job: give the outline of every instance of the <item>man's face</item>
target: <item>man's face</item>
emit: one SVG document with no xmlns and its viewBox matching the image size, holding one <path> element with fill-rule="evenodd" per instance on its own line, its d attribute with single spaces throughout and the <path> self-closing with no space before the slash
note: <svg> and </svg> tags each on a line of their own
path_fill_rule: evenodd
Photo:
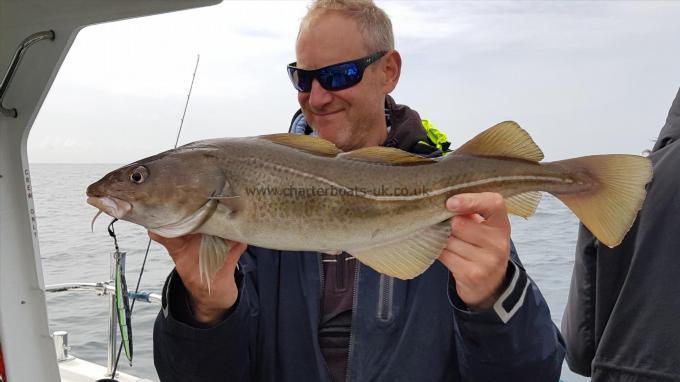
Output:
<svg viewBox="0 0 680 382">
<path fill-rule="evenodd" d="M 298 100 L 307 122 L 319 136 L 332 142 L 344 152 L 367 146 L 379 145 L 383 142 L 374 142 L 380 134 L 377 129 L 386 130 L 384 119 L 384 96 L 392 89 L 387 89 L 380 61 L 369 65 L 364 72 L 361 82 L 352 87 L 337 91 L 328 91 L 322 88 L 315 78 L 310 92 L 298 92 Z M 296 45 L 297 67 L 305 69 L 315 69 L 342 62 L 361 58 L 373 53 L 368 51 L 356 22 L 335 13 L 326 13 L 319 16 L 300 32 Z"/>
</svg>

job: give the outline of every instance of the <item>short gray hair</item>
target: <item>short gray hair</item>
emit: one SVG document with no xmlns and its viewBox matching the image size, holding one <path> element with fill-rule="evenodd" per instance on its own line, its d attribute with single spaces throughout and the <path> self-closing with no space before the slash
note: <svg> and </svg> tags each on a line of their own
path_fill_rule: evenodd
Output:
<svg viewBox="0 0 680 382">
<path fill-rule="evenodd" d="M 309 25 L 314 18 L 327 12 L 336 12 L 356 22 L 362 34 L 367 49 L 372 52 L 379 51 L 386 51 L 394 49 L 394 38 L 392 24 L 388 15 L 371 0 L 315 0 L 308 8 L 308 12 L 301 21 L 300 29 Z"/>
</svg>

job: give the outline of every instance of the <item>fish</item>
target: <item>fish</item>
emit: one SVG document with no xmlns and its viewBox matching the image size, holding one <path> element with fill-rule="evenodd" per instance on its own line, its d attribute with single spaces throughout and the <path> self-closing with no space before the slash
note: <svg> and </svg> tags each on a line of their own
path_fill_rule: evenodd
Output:
<svg viewBox="0 0 680 382">
<path fill-rule="evenodd" d="M 542 163 L 544 155 L 526 131 L 513 121 L 504 121 L 482 132 L 455 150 L 440 158 L 426 158 L 394 148 L 378 146 L 343 152 L 330 142 L 318 137 L 288 134 L 202 140 L 137 161 L 113 171 L 87 188 L 87 202 L 110 216 L 138 224 L 164 237 L 177 237 L 192 233 L 202 233 L 199 261 L 200 274 L 209 282 L 222 264 L 229 247 L 226 239 L 266 248 L 331 253 L 346 252 L 377 272 L 401 279 L 412 279 L 422 273 L 439 257 L 451 233 L 450 219 L 455 215 L 444 207 L 447 198 L 460 193 L 495 192 L 503 196 L 508 212 L 526 218 L 536 211 L 542 192 L 550 193 L 562 201 L 603 244 L 612 247 L 620 243 L 632 225 L 645 197 L 645 186 L 652 178 L 651 160 L 642 156 L 622 154 L 596 155 Z"/>
</svg>

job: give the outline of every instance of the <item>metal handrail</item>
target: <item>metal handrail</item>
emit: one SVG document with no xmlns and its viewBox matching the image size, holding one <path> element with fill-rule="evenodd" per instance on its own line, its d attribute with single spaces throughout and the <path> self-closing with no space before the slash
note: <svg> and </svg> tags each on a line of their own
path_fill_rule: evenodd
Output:
<svg viewBox="0 0 680 382">
<path fill-rule="evenodd" d="M 88 283 L 69 283 L 55 284 L 46 286 L 45 291 L 50 293 L 77 290 L 93 290 L 99 295 L 105 295 L 110 292 L 115 292 L 115 286 L 113 281 L 104 281 L 106 282 Z M 128 292 L 129 297 L 145 302 L 151 303 L 160 304 L 162 298 L 160 294 L 143 291 L 136 292 L 132 291 Z"/>
<path fill-rule="evenodd" d="M 105 282 L 87 283 L 83 282 L 65 283 L 48 285 L 44 288 L 46 292 L 54 293 L 68 291 L 94 290 L 98 295 L 110 294 L 109 329 L 109 334 L 107 342 L 107 374 L 114 378 L 113 372 L 116 355 L 115 349 L 116 339 L 116 319 L 117 311 L 115 305 L 115 285 L 114 281 L 103 281 Z M 136 292 L 128 290 L 128 297 L 148 303 L 161 304 L 163 299 L 160 294 L 143 291 Z"/>
<path fill-rule="evenodd" d="M 46 39 L 55 40 L 55 33 L 51 30 L 33 33 L 21 42 L 17 48 L 8 68 L 0 84 L 0 111 L 4 115 L 11 118 L 16 118 L 18 114 L 16 108 L 6 108 L 3 104 L 4 97 L 17 69 L 20 62 L 25 52 L 30 46 L 39 41 Z"/>
</svg>

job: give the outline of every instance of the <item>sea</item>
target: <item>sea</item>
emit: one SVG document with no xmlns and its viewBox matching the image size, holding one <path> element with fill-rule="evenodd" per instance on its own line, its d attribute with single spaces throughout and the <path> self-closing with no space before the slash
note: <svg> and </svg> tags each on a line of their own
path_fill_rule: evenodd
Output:
<svg viewBox="0 0 680 382">
<path fill-rule="evenodd" d="M 92 231 L 90 224 L 97 210 L 85 203 L 85 188 L 119 165 L 115 164 L 41 164 L 30 164 L 38 226 L 42 268 L 46 285 L 74 282 L 98 282 L 110 280 L 110 260 L 115 246 L 107 231 L 107 226 L 111 219 L 105 215 L 99 216 Z M 511 217 L 512 237 L 524 266 L 547 300 L 554 323 L 559 327 L 567 299 L 574 258 L 574 251 L 579 221 L 563 204 L 549 194 L 544 194 L 536 214 L 528 219 Z M 64 330 L 69 333 L 70 354 L 106 366 L 109 307 L 108 296 L 98 296 L 95 291 L 70 291 L 46 294 L 50 331 Z M 134 356 L 131 366 L 122 355 L 118 369 L 123 372 L 156 381 L 158 377 L 153 364 L 152 345 L 153 323 L 159 311 L 159 305 L 137 301 L 134 306 L 132 325 Z M 140 227 L 123 221 L 114 224 L 120 251 L 126 252 L 126 274 L 129 288 L 133 289 L 137 283 L 148 242 L 146 231 Z M 139 290 L 160 293 L 165 279 L 173 267 L 173 263 L 163 248 L 152 241 Z M 563 365 L 562 381 L 569 382 L 590 380 L 572 373 Z"/>
</svg>

